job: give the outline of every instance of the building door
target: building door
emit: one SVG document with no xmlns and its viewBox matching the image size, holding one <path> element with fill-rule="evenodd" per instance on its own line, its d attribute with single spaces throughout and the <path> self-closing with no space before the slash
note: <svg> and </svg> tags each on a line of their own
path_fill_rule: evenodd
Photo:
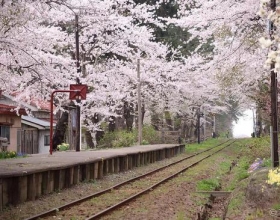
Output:
<svg viewBox="0 0 280 220">
<path fill-rule="evenodd" d="M 26 154 L 34 154 L 39 153 L 39 148 L 38 133 L 37 129 L 20 129 L 18 130 L 17 141 L 17 152 L 23 153 Z"/>
</svg>

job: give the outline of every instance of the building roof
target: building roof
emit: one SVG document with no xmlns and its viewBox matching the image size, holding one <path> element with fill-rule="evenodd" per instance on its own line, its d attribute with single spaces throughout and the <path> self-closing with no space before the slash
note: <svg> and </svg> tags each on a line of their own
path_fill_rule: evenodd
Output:
<svg viewBox="0 0 280 220">
<path fill-rule="evenodd" d="M 50 129 L 50 122 L 36 118 L 29 116 L 22 116 L 22 120 L 21 123 L 24 124 L 37 128 L 40 130 Z M 55 123 L 53 123 L 53 126 L 55 126 Z"/>
<path fill-rule="evenodd" d="M 21 107 L 23 106 L 31 110 L 31 111 L 35 111 L 42 110 L 50 111 L 50 103 L 46 101 L 40 100 L 33 98 L 31 98 L 31 100 L 30 104 L 23 100 L 24 101 L 17 101 L 15 100 L 15 96 L 16 94 L 11 95 L 2 93 L 2 97 L 4 97 L 4 99 L 1 99 L 0 102 L 1 103 L 5 102 L 10 103 L 12 103 L 12 105 L 16 106 L 20 105 Z M 6 101 L 5 99 L 6 97 Z"/>
<path fill-rule="evenodd" d="M 21 108 L 17 111 L 15 110 L 16 106 L 9 105 L 0 103 L 0 114 L 11 115 L 18 115 L 16 114 L 23 115 L 27 115 L 27 114 L 24 108 Z"/>
</svg>

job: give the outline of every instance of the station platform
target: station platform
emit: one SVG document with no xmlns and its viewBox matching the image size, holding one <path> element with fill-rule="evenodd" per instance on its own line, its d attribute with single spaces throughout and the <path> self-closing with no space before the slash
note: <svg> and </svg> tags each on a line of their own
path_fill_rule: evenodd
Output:
<svg viewBox="0 0 280 220">
<path fill-rule="evenodd" d="M 104 175 L 111 173 L 117 173 L 141 166 L 171 157 L 184 152 L 186 146 L 177 144 L 162 144 L 160 145 L 145 145 L 121 148 L 117 149 L 91 150 L 80 151 L 78 152 L 73 151 L 53 152 L 53 154 L 33 154 L 26 157 L 0 160 L 0 211 L 7 205 L 15 205 L 23 202 L 37 199 L 41 196 L 61 189 L 70 187 L 80 182 L 103 178 Z"/>
</svg>

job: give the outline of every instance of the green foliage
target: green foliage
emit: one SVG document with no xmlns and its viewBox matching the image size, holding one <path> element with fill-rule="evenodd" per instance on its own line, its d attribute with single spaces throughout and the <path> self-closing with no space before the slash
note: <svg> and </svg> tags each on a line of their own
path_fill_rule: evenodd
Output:
<svg viewBox="0 0 280 220">
<path fill-rule="evenodd" d="M 108 126 L 106 122 L 101 122 L 100 126 L 101 130 L 105 131 L 108 130 Z"/>
<path fill-rule="evenodd" d="M 177 15 L 177 13 L 179 6 L 176 2 L 177 1 L 170 0 L 172 1 L 167 1 L 161 4 L 159 8 L 156 11 L 156 15 L 160 17 L 176 17 Z"/>
<path fill-rule="evenodd" d="M 112 142 L 117 138 L 117 131 L 113 132 L 109 132 L 105 133 L 103 137 L 100 141 L 99 145 L 104 146 L 110 148 L 114 147 L 112 146 Z"/>
<path fill-rule="evenodd" d="M 220 187 L 220 184 L 217 178 L 213 179 L 206 179 L 202 180 L 197 183 L 197 191 L 213 191 Z"/>
<path fill-rule="evenodd" d="M 247 171 L 243 170 L 243 171 L 238 173 L 237 178 L 238 182 L 239 181 L 248 177 L 249 175 Z"/>
<path fill-rule="evenodd" d="M 171 120 L 172 119 L 171 114 L 169 111 L 165 111 L 164 113 L 166 121 L 167 120 Z"/>
<path fill-rule="evenodd" d="M 216 133 L 221 137 L 226 137 L 226 133 L 229 131 L 231 133 L 233 125 L 232 123 L 233 121 L 232 117 L 227 113 L 222 113 L 224 114 L 216 114 Z"/>
<path fill-rule="evenodd" d="M 229 211 L 234 213 L 235 212 L 239 210 L 242 206 L 244 202 L 244 195 L 240 193 L 241 194 L 238 198 L 237 196 L 231 199 L 229 205 L 228 204 L 228 209 Z"/>
<path fill-rule="evenodd" d="M 187 145 L 186 146 L 186 152 L 191 153 L 198 151 L 204 150 L 208 148 L 210 148 L 216 146 L 221 143 L 225 141 L 225 139 L 215 138 L 211 138 L 205 141 L 200 143 L 201 144 L 195 143 Z"/>
<path fill-rule="evenodd" d="M 123 131 L 108 132 L 106 133 L 100 142 L 100 146 L 103 146 L 107 148 L 113 148 L 128 147 L 133 145 L 137 140 L 138 135 L 137 130 L 133 130 L 132 132 L 128 132 L 125 130 L 121 130 Z M 157 132 L 152 126 L 144 125 L 142 131 L 142 143 L 140 143 L 144 145 L 153 144 L 159 143 L 160 138 Z"/>
<path fill-rule="evenodd" d="M 260 138 L 255 138 L 245 139 L 241 141 L 240 142 L 240 147 L 239 145 L 240 150 L 240 154 L 245 156 L 246 155 L 251 162 L 255 160 L 255 158 L 270 158 L 270 138 L 268 137 L 262 137 Z"/>
<path fill-rule="evenodd" d="M 275 204 L 271 207 L 275 210 L 280 210 L 280 204 L 278 203 Z"/>
<path fill-rule="evenodd" d="M 231 166 L 231 162 L 229 161 L 224 161 L 220 163 L 218 172 L 220 172 L 217 174 L 222 175 L 223 175 L 229 171 Z"/>
<path fill-rule="evenodd" d="M 174 120 L 174 127 L 175 131 L 179 130 L 181 125 L 181 120 L 182 122 L 181 118 L 177 117 L 175 117 Z"/>
<path fill-rule="evenodd" d="M 229 190 L 233 190 L 237 187 L 241 180 L 243 180 L 249 177 L 248 169 L 250 165 L 250 162 L 247 157 L 242 157 L 238 162 L 236 166 L 234 167 L 233 168 L 231 172 L 233 172 L 233 179 L 230 183 L 227 188 Z"/>
<path fill-rule="evenodd" d="M 65 143 L 63 143 L 59 145 L 58 144 L 57 149 L 60 151 L 65 151 L 69 149 L 69 144 Z"/>
<path fill-rule="evenodd" d="M 160 114 L 153 112 L 152 111 L 151 118 L 151 123 L 153 127 L 154 128 L 158 130 L 159 130 L 159 128 L 161 124 Z"/>
<path fill-rule="evenodd" d="M 156 144 L 160 142 L 160 137 L 158 133 L 153 127 L 154 126 L 144 125 L 142 131 L 142 144 Z"/>
<path fill-rule="evenodd" d="M 242 180 L 248 177 L 249 175 L 248 171 L 250 164 L 249 166 L 249 162 L 248 159 L 243 157 L 243 158 L 240 159 L 236 167 L 235 174 L 237 182 L 238 181 Z"/>
<path fill-rule="evenodd" d="M 119 131 L 116 136 L 115 140 L 112 141 L 112 146 L 113 148 L 128 147 L 134 144 L 136 139 L 136 135 L 135 132 Z"/>
<path fill-rule="evenodd" d="M 265 167 L 271 167 L 272 165 L 272 159 L 270 158 L 264 158 L 263 161 L 262 166 Z"/>
<path fill-rule="evenodd" d="M 227 216 L 235 215 L 241 211 L 241 213 L 243 209 L 244 211 L 244 204 L 246 200 L 246 193 L 249 181 L 249 179 L 245 179 L 237 183 L 238 185 L 238 189 L 234 191 L 234 192 L 232 195 L 228 205 L 228 209 Z"/>
<path fill-rule="evenodd" d="M 18 156 L 16 152 L 14 151 L 4 151 L 0 152 L 0 159 L 3 159 L 14 158 Z"/>
<path fill-rule="evenodd" d="M 109 132 L 105 133 L 104 137 L 101 139 L 100 144 L 101 145 L 103 145 L 108 148 L 113 148 L 128 147 L 134 144 L 136 140 L 137 136 L 135 131 L 131 132 L 123 131 L 116 131 L 114 132 Z"/>
<path fill-rule="evenodd" d="M 142 140 L 141 144 L 144 145 L 149 145 L 149 142 L 146 140 Z"/>
</svg>

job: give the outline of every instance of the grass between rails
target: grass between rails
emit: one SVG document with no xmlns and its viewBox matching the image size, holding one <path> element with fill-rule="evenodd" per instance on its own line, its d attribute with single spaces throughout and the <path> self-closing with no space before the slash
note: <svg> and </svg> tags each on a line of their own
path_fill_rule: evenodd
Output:
<svg viewBox="0 0 280 220">
<path fill-rule="evenodd" d="M 218 145 L 226 141 L 228 139 L 222 138 L 213 138 L 209 139 L 200 143 L 201 144 L 196 143 L 190 144 L 186 144 L 186 152 L 188 153 L 192 153 L 200 151 L 205 150 L 208 148 L 210 148 Z"/>
<path fill-rule="evenodd" d="M 229 170 L 231 166 L 232 162 L 229 157 L 228 159 L 230 160 L 220 162 L 216 173 L 214 178 L 210 178 L 204 179 L 198 182 L 197 185 L 197 191 L 212 191 L 220 188 L 221 184 L 220 181 L 220 176 L 224 175 L 225 173 L 229 171 Z M 191 152 L 208 149 L 210 145 L 212 147 L 219 145 L 227 140 L 224 138 L 217 138 L 215 139 L 210 139 L 200 144 L 192 144 L 188 146 L 187 146 L 186 150 L 187 152 Z"/>
</svg>

